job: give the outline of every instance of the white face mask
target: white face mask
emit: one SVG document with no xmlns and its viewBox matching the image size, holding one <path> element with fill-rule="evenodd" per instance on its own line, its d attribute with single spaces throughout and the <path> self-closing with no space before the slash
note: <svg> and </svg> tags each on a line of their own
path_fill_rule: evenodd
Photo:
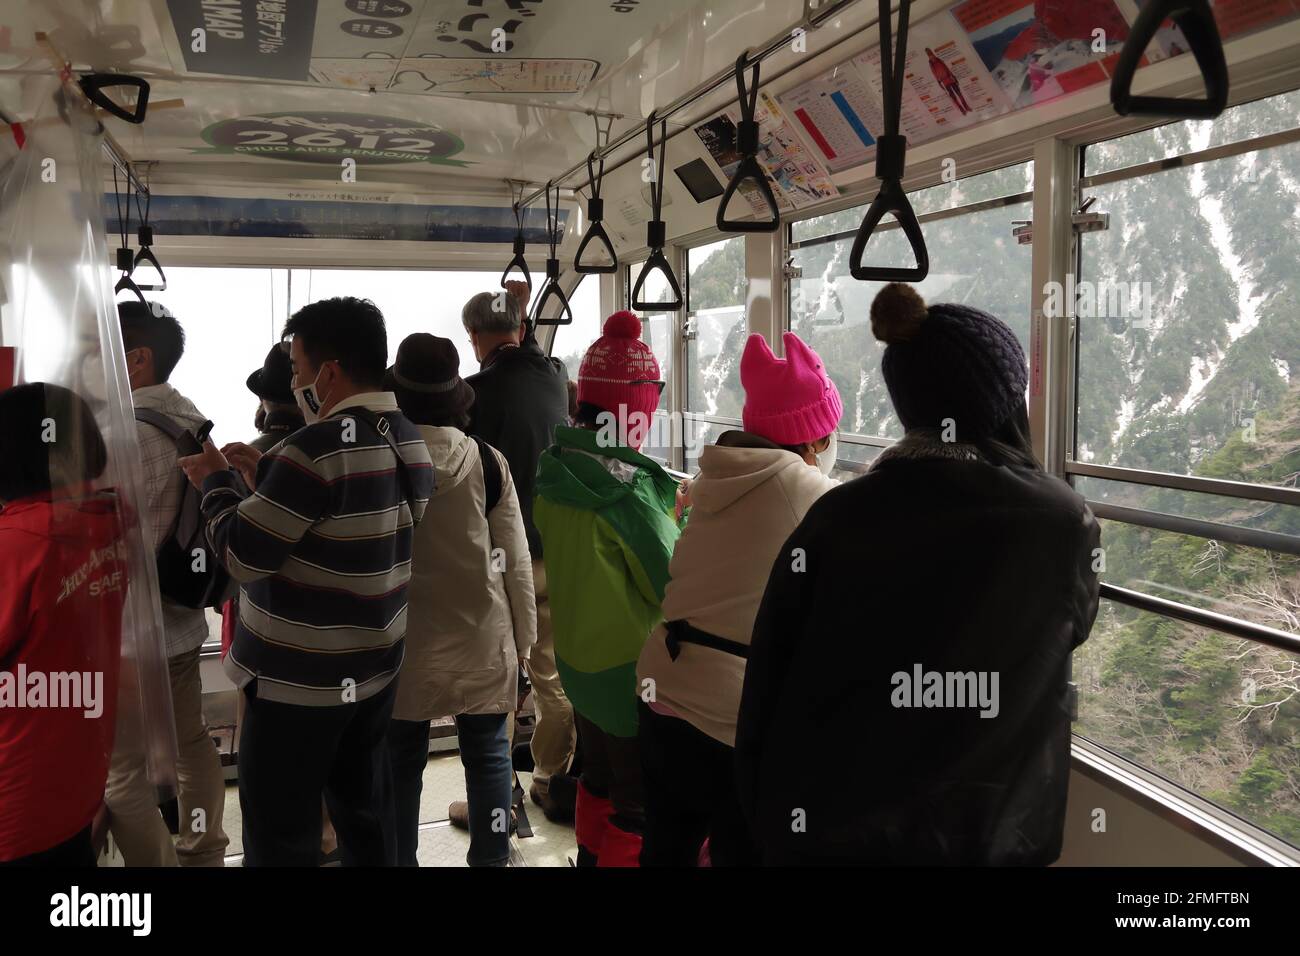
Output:
<svg viewBox="0 0 1300 956">
<path fill-rule="evenodd" d="M 318 421 L 320 410 L 328 399 L 321 399 L 316 392 L 316 383 L 319 379 L 320 371 L 312 384 L 293 390 L 295 401 L 302 412 L 306 424 L 312 424 Z"/>
<path fill-rule="evenodd" d="M 823 451 L 816 453 L 817 465 L 821 472 L 829 477 L 835 466 L 837 455 L 837 440 L 836 436 L 833 432 L 829 438 L 828 446 Z"/>
</svg>

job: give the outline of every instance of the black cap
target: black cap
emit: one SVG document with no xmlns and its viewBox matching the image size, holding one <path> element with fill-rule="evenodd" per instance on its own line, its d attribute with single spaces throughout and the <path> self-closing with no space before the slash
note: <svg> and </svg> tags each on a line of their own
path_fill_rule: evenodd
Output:
<svg viewBox="0 0 1300 956">
<path fill-rule="evenodd" d="M 283 404 L 293 404 L 295 400 L 291 388 L 292 370 L 289 356 L 280 344 L 275 344 L 269 351 L 261 368 L 253 372 L 248 378 L 246 383 L 249 390 L 262 399 Z"/>
<path fill-rule="evenodd" d="M 385 374 L 384 387 L 395 392 L 405 413 L 409 406 L 420 409 L 417 415 L 408 414 L 414 421 L 466 413 L 474 402 L 475 392 L 459 375 L 460 362 L 458 352 L 451 340 L 427 333 L 412 333 L 399 344 L 394 365 Z"/>
</svg>

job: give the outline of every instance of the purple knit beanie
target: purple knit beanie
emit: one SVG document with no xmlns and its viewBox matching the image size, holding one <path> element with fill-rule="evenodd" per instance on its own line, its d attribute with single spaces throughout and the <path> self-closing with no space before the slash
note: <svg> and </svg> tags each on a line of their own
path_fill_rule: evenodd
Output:
<svg viewBox="0 0 1300 956">
<path fill-rule="evenodd" d="M 884 286 L 873 301 L 870 312 L 873 335 L 886 344 L 881 367 L 893 405 L 905 429 L 943 426 L 944 419 L 953 419 L 957 441 L 976 440 L 994 433 L 1023 403 L 1028 376 L 1024 352 L 1014 333 L 1004 322 L 986 312 L 956 303 L 928 306 L 914 288 L 897 282 Z"/>
</svg>

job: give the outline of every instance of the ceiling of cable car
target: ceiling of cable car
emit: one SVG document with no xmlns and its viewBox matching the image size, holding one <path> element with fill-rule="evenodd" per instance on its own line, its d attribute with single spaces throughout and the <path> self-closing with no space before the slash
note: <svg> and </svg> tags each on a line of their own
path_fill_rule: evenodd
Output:
<svg viewBox="0 0 1300 956">
<path fill-rule="evenodd" d="M 68 60 L 75 69 L 132 73 L 150 80 L 152 109 L 140 128 L 109 117 L 105 124 L 132 158 L 170 163 L 204 162 L 233 152 L 275 168 L 284 161 L 338 163 L 328 146 L 342 136 L 372 164 L 424 162 L 463 176 L 543 181 L 581 161 L 594 146 L 595 126 L 588 110 L 614 115 L 615 135 L 732 62 L 738 51 L 767 41 L 777 29 L 802 17 L 802 0 L 223 0 L 52 0 L 38 4 L 0 1 L 0 105 L 21 102 L 32 70 L 54 72 L 56 58 Z M 415 156 L 401 160 L 379 154 L 394 142 Z"/>
</svg>

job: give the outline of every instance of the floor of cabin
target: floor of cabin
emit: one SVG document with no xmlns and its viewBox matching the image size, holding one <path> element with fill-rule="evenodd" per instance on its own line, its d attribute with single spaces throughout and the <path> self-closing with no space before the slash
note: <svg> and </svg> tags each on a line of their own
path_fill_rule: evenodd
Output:
<svg viewBox="0 0 1300 956">
<path fill-rule="evenodd" d="M 465 799 L 466 792 L 463 767 L 456 751 L 430 754 L 423 779 L 417 859 L 421 867 L 466 867 L 469 833 L 450 825 L 447 812 L 450 802 Z M 562 867 L 570 865 L 569 860 L 576 857 L 576 843 L 573 826 L 554 824 L 547 820 L 538 806 L 525 796 L 526 813 L 534 836 L 524 838 L 511 836 L 511 866 Z M 241 866 L 243 857 L 241 815 L 236 782 L 227 782 L 223 826 L 230 839 L 225 866 Z M 100 866 L 123 865 L 110 844 Z M 520 773 L 519 778 L 526 794 L 531 780 L 531 774 Z"/>
</svg>

